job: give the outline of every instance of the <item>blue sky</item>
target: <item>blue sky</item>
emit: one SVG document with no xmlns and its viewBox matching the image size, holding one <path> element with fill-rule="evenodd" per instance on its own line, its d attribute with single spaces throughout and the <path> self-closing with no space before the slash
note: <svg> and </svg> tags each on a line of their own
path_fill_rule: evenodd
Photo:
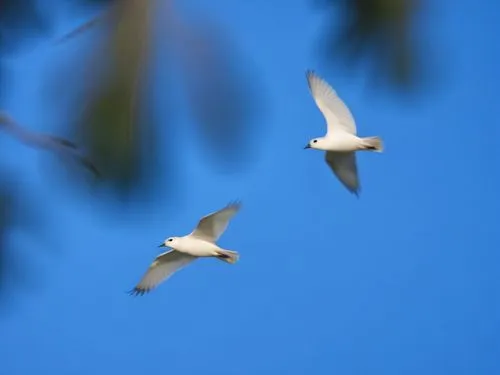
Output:
<svg viewBox="0 0 500 375">
<path fill-rule="evenodd" d="M 39 241 L 34 233 L 13 232 L 9 243 L 29 259 L 29 285 L 13 296 L 13 305 L 0 319 L 2 354 L 0 373 L 12 375 L 32 373 L 71 374 L 132 374 L 159 373 L 223 375 L 236 374 L 374 374 L 386 375 L 457 374 L 491 375 L 500 372 L 500 250 L 498 189 L 500 178 L 497 165 L 500 160 L 497 95 L 498 27 L 493 19 L 500 6 L 492 2 L 452 1 L 428 2 L 415 27 L 423 32 L 422 59 L 436 68 L 431 79 L 419 93 L 409 98 L 368 83 L 365 76 L 346 72 L 344 68 L 327 70 L 315 52 L 322 29 L 322 17 L 306 2 L 235 2 L 224 0 L 209 4 L 192 0 L 182 7 L 186 12 L 196 9 L 224 22 L 262 80 L 267 109 L 252 140 L 255 154 L 248 168 L 236 174 L 221 174 L 201 153 L 192 118 L 185 114 L 179 125 L 185 150 L 179 155 L 185 179 L 181 199 L 174 206 L 163 196 L 154 206 L 137 206 L 125 215 L 102 209 L 89 198 L 73 193 L 61 174 L 46 175 L 47 156 L 5 139 L 0 142 L 18 157 L 1 162 L 24 172 L 18 177 L 41 205 L 50 235 Z M 303 71 L 313 67 L 335 87 L 354 113 L 360 135 L 382 135 L 387 149 L 384 154 L 359 154 L 358 161 L 363 189 L 359 200 L 349 194 L 332 175 L 319 152 L 301 149 L 308 140 L 324 133 L 324 122 L 308 91 Z M 138 280 L 159 250 L 156 246 L 167 236 L 188 233 L 203 214 L 216 210 L 237 197 L 245 204 L 220 241 L 221 246 L 239 251 L 242 259 L 235 267 L 211 259 L 201 260 L 180 272 L 148 296 L 134 299 L 125 294 Z M 4 107 L 25 124 L 47 131 L 55 128 L 57 108 L 47 108 L 42 96 L 42 76 L 48 64 L 64 54 L 42 47 L 9 61 L 12 74 Z M 167 175 L 150 182 L 167 187 L 171 182 Z"/>
</svg>

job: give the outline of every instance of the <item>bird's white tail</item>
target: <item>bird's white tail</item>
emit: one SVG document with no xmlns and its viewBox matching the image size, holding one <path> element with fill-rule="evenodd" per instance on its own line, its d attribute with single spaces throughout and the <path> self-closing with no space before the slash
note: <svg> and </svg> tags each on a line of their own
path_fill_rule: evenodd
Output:
<svg viewBox="0 0 500 375">
<path fill-rule="evenodd" d="M 361 150 L 364 150 L 378 152 L 382 152 L 383 150 L 383 145 L 382 140 L 381 138 L 377 136 L 372 136 L 374 137 L 369 137 L 361 138 L 362 143 L 361 144 Z"/>
<path fill-rule="evenodd" d="M 237 262 L 239 258 L 239 254 L 237 252 L 228 250 L 217 250 L 217 258 L 228 263 L 233 264 Z"/>
</svg>

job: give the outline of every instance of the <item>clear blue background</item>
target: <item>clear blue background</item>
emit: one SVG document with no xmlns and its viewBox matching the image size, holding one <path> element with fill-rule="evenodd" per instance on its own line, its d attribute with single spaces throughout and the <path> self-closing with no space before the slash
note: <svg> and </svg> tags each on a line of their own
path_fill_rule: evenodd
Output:
<svg viewBox="0 0 500 375">
<path fill-rule="evenodd" d="M 42 205 L 47 225 L 55 228 L 50 237 L 40 239 L 24 232 L 14 232 L 8 241 L 29 261 L 31 291 L 15 295 L 13 307 L 0 318 L 1 374 L 215 374 L 348 374 L 419 375 L 444 374 L 491 375 L 500 373 L 500 296 L 499 174 L 498 41 L 498 2 L 445 0 L 429 2 L 418 16 L 415 29 L 423 36 L 419 47 L 423 61 L 433 67 L 425 89 L 407 98 L 381 87 L 368 84 L 365 76 L 349 74 L 344 68 L 326 70 L 316 54 L 324 20 L 308 1 L 285 2 L 220 0 L 209 4 L 192 0 L 181 9 L 212 15 L 223 23 L 259 72 L 269 109 L 260 128 L 250 168 L 236 175 L 221 174 L 204 159 L 191 117 L 178 119 L 185 151 L 178 155 L 186 181 L 183 202 L 170 207 L 166 197 L 152 207 L 137 207 L 125 216 L 102 210 L 68 189 L 63 177 L 45 173 L 46 155 L 3 138 L 0 142 L 17 156 L 2 163 L 25 172 L 20 176 L 27 189 Z M 363 189 L 359 200 L 349 194 L 332 175 L 319 152 L 301 149 L 308 140 L 324 133 L 324 122 L 308 91 L 303 71 L 313 67 L 335 87 L 354 113 L 361 135 L 382 135 L 387 146 L 385 154 L 359 154 L 358 161 Z M 241 260 L 235 267 L 210 259 L 201 260 L 180 272 L 148 296 L 134 299 L 125 294 L 139 279 L 159 250 L 156 246 L 167 236 L 187 234 L 202 215 L 218 209 L 234 198 L 241 198 L 245 206 L 219 242 L 224 247 L 240 251 Z M 46 45 L 9 61 L 13 81 L 8 82 L 6 107 L 19 121 L 45 131 L 55 130 L 56 110 L 45 107 L 40 83 L 47 66 L 78 48 L 65 47 L 54 50 L 47 41 Z M 61 23 L 61 33 L 70 29 L 89 16 Z M 168 187 L 169 175 L 150 182 Z"/>
</svg>

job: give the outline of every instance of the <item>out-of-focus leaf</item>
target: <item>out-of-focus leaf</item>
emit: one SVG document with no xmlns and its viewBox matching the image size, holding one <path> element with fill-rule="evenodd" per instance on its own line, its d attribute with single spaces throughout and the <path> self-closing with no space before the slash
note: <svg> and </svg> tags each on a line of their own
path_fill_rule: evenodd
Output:
<svg viewBox="0 0 500 375">
<path fill-rule="evenodd" d="M 142 121 L 140 102 L 146 70 L 148 64 L 150 17 L 152 9 L 152 1 L 127 0 L 116 3 L 100 21 L 105 20 L 110 31 L 99 41 L 105 44 L 105 48 L 96 48 L 93 52 L 93 64 L 86 79 L 94 81 L 84 101 L 83 113 L 77 120 L 78 134 L 85 148 L 89 150 L 90 159 L 94 161 L 104 177 L 105 181 L 109 182 L 125 195 L 131 192 L 141 179 L 142 166 L 155 156 L 154 127 L 151 122 Z"/>
<path fill-rule="evenodd" d="M 36 0 L 0 0 L 0 52 L 4 52 L 18 47 L 21 39 L 33 35 L 42 31 L 48 30 L 48 24 L 39 11 Z"/>
<path fill-rule="evenodd" d="M 190 23 L 182 22 L 177 18 L 171 21 L 175 45 L 175 54 L 180 60 L 184 75 L 192 111 L 198 126 L 209 151 L 218 158 L 218 162 L 230 160 L 234 162 L 241 156 L 248 155 L 245 149 L 249 142 L 248 132 L 258 113 L 257 96 L 252 82 L 245 78 L 249 76 L 249 66 L 239 53 L 238 48 L 229 38 L 227 34 L 213 23 L 205 22 Z"/>
<path fill-rule="evenodd" d="M 151 18 L 156 1 L 127 0 L 115 4 L 105 12 L 64 37 L 65 41 L 93 27 L 105 28 L 111 31 L 105 38 L 106 47 L 94 51 L 93 65 L 88 80 L 96 83 L 85 100 L 84 113 L 78 120 L 80 134 L 92 158 L 103 173 L 105 181 L 115 186 L 116 190 L 126 194 L 140 186 L 145 167 L 151 165 L 156 155 L 156 130 L 152 121 L 144 121 L 144 116 L 151 116 L 141 101 L 144 81 L 148 72 Z M 247 131 L 256 111 L 251 82 L 241 77 L 247 77 L 243 59 L 234 59 L 238 51 L 215 25 L 207 23 L 188 23 L 181 19 L 170 0 L 167 12 L 162 14 L 162 39 L 155 43 L 155 50 L 167 47 L 169 59 L 175 59 L 183 74 L 186 91 L 190 100 L 190 108 L 200 129 L 203 141 L 217 158 L 220 165 L 222 161 L 231 161 L 233 166 L 239 155 L 249 155 L 244 148 L 249 142 Z M 170 149 L 176 142 L 169 138 Z M 161 65 L 170 67 L 171 60 Z"/>
<path fill-rule="evenodd" d="M 416 57 L 410 37 L 411 21 L 418 4 L 419 0 L 321 0 L 320 3 L 329 18 L 328 22 L 326 56 L 332 62 L 339 56 L 339 52 L 350 61 L 358 60 L 367 55 L 371 55 L 376 65 L 375 77 L 387 77 L 389 81 L 401 87 L 407 87 L 414 82 L 416 71 L 414 61 Z M 338 25 L 339 20 L 344 23 Z M 341 15 L 337 17 L 339 10 Z"/>
</svg>

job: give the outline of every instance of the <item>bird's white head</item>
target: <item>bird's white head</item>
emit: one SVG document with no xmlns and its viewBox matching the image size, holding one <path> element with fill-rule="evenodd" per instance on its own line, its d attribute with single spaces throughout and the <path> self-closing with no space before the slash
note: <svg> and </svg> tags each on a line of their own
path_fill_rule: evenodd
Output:
<svg viewBox="0 0 500 375">
<path fill-rule="evenodd" d="M 159 247 L 169 247 L 175 249 L 180 239 L 179 237 L 168 237 L 164 242 L 159 245 Z"/>
<path fill-rule="evenodd" d="M 309 141 L 309 142 L 304 148 L 304 149 L 308 149 L 310 148 L 320 150 L 327 150 L 327 143 L 325 138 L 316 138 Z"/>
</svg>

